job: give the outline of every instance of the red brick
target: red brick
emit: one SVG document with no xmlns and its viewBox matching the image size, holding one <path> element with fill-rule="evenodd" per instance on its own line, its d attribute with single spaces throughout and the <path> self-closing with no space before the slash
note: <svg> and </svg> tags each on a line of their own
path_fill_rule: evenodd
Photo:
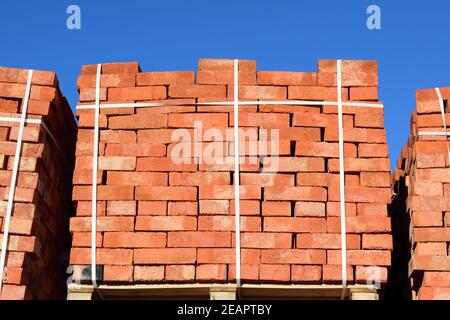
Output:
<svg viewBox="0 0 450 320">
<path fill-rule="evenodd" d="M 325 250 L 311 250 L 289 249 L 270 249 L 261 251 L 261 262 L 263 263 L 290 264 L 325 264 L 326 258 Z"/>
<path fill-rule="evenodd" d="M 378 100 L 378 87 L 351 87 L 350 90 L 350 100 L 374 101 Z"/>
<path fill-rule="evenodd" d="M 200 216 L 198 219 L 198 230 L 205 231 L 235 231 L 235 216 Z M 261 231 L 261 217 L 246 217 L 244 216 L 240 218 L 241 230 L 243 232 Z"/>
<path fill-rule="evenodd" d="M 108 99 L 115 101 L 125 101 L 148 100 L 155 100 L 164 99 L 167 97 L 166 88 L 163 86 L 149 86 L 145 87 L 139 87 L 117 88 L 112 88 L 108 90 Z"/>
<path fill-rule="evenodd" d="M 135 170 L 136 166 L 136 158 L 134 157 L 99 157 L 98 160 L 98 166 L 99 170 L 107 170 L 126 171 L 130 171 Z"/>
<path fill-rule="evenodd" d="M 166 172 L 173 171 L 177 172 L 184 171 L 197 171 L 197 164 L 193 163 L 194 162 L 185 164 L 181 161 L 185 160 L 180 158 L 175 159 L 167 158 L 160 158 L 145 157 L 141 158 L 137 158 L 136 171 L 161 171 Z"/>
<path fill-rule="evenodd" d="M 295 157 L 266 157 L 263 162 L 263 166 L 264 172 L 302 172 L 323 172 L 325 168 L 325 164 L 324 159 L 319 158 Z"/>
<path fill-rule="evenodd" d="M 443 228 L 415 228 L 413 229 L 413 233 L 414 241 L 417 242 L 446 242 L 450 241 L 450 228 L 445 228 L 441 227 Z"/>
<path fill-rule="evenodd" d="M 197 74 L 198 84 L 227 84 L 229 85 L 234 83 L 234 71 L 226 70 L 221 71 L 205 70 L 199 70 Z M 256 72 L 248 71 L 239 71 L 239 85 L 252 85 L 256 84 Z"/>
<path fill-rule="evenodd" d="M 332 88 L 317 86 L 289 86 L 288 93 L 289 99 L 307 100 L 326 101 L 337 101 L 337 88 Z"/>
<path fill-rule="evenodd" d="M 226 185 L 201 185 L 199 188 L 199 199 L 221 199 L 225 200 L 230 199 L 228 200 L 234 199 L 234 186 Z M 259 200 L 261 197 L 261 188 L 256 186 L 240 186 L 239 190 L 240 192 L 240 199 L 245 200 Z"/>
<path fill-rule="evenodd" d="M 393 246 L 392 236 L 389 234 L 363 234 L 362 237 L 362 248 L 365 249 L 385 249 L 392 250 Z"/>
<path fill-rule="evenodd" d="M 169 86 L 169 97 L 174 98 L 226 98 L 226 85 L 189 85 L 175 84 Z"/>
<path fill-rule="evenodd" d="M 283 100 L 287 98 L 287 91 L 285 87 L 273 86 L 239 86 L 239 99 L 250 99 L 271 100 Z M 232 86 L 228 86 L 228 96 L 233 96 L 234 85 L 230 85 Z"/>
<path fill-rule="evenodd" d="M 168 173 L 146 172 L 125 172 L 107 172 L 107 185 L 117 185 L 140 186 L 168 186 Z"/>
<path fill-rule="evenodd" d="M 188 264 L 195 263 L 196 259 L 196 249 L 192 248 L 159 248 L 155 249 L 134 249 L 134 264 Z"/>
<path fill-rule="evenodd" d="M 287 248 L 285 249 L 291 248 L 292 244 L 292 237 L 290 234 L 274 233 L 255 233 L 245 232 L 240 234 L 241 246 L 243 248 L 250 248 L 273 249 L 278 249 Z"/>
<path fill-rule="evenodd" d="M 390 218 L 386 217 L 376 216 L 378 217 L 368 216 L 347 216 L 346 219 L 346 229 L 347 233 L 387 233 L 391 231 L 391 223 Z M 327 220 L 327 232 L 340 232 L 340 217 L 328 217 Z"/>
<path fill-rule="evenodd" d="M 387 158 L 388 156 L 388 148 L 386 144 L 366 144 L 360 143 L 358 146 L 358 157 L 363 158 Z"/>
<path fill-rule="evenodd" d="M 159 215 L 166 215 L 167 209 L 167 201 L 139 201 L 138 204 L 138 215 Z"/>
<path fill-rule="evenodd" d="M 197 217 L 171 216 L 138 216 L 136 219 L 136 223 L 135 230 L 138 231 L 178 231 L 197 230 Z"/>
<path fill-rule="evenodd" d="M 123 74 L 106 74 L 101 76 L 100 81 L 100 88 L 127 87 L 135 87 L 135 82 L 136 74 Z M 77 80 L 77 89 L 92 88 L 96 88 L 96 75 L 80 75 Z"/>
<path fill-rule="evenodd" d="M 426 287 L 450 287 L 450 273 L 446 272 L 425 272 L 424 275 L 423 281 L 423 285 Z"/>
<path fill-rule="evenodd" d="M 164 187 L 142 186 L 136 186 L 136 200 L 172 200 L 189 201 L 193 201 L 197 200 L 197 188 L 193 187 Z"/>
<path fill-rule="evenodd" d="M 97 251 L 97 264 L 102 265 L 131 265 L 133 260 L 133 250 L 127 249 L 112 249 L 99 248 Z M 91 248 L 72 248 L 70 255 L 70 264 L 91 264 Z"/>
<path fill-rule="evenodd" d="M 295 211 L 294 209 L 295 216 L 304 217 L 325 217 L 325 203 L 323 202 L 296 202 L 295 205 Z"/>
<path fill-rule="evenodd" d="M 229 247 L 231 244 L 231 232 L 202 232 L 197 231 L 193 232 L 168 232 L 168 247 L 188 247 L 192 248 L 205 247 Z"/>
<path fill-rule="evenodd" d="M 262 281 L 285 282 L 289 282 L 290 280 L 290 273 L 291 273 L 289 265 L 271 264 L 264 264 L 260 265 L 260 273 L 259 277 Z"/>
<path fill-rule="evenodd" d="M 434 226 L 439 227 L 443 226 L 442 215 L 442 213 L 438 211 L 414 211 L 412 214 L 412 225 L 415 227 L 427 227 Z"/>
<path fill-rule="evenodd" d="M 109 186 L 102 185 L 98 186 L 97 197 L 98 200 L 133 200 L 134 192 L 134 188 L 131 186 Z M 92 192 L 92 186 L 74 186 L 73 193 L 73 200 L 91 200 Z"/>
<path fill-rule="evenodd" d="M 180 216 L 187 215 L 197 215 L 198 209 L 198 203 L 196 202 L 169 202 L 168 207 L 168 215 L 182 215 Z"/>
<path fill-rule="evenodd" d="M 419 242 L 421 243 L 417 243 L 414 252 L 415 255 L 420 255 L 418 256 L 425 255 L 442 256 L 446 256 L 447 254 L 447 246 L 445 242 L 433 242 L 425 243 Z"/>
<path fill-rule="evenodd" d="M 308 218 L 286 217 L 264 217 L 264 231 L 271 232 L 297 232 L 322 233 L 326 232 L 326 224 L 324 218 Z"/>
<path fill-rule="evenodd" d="M 134 217 L 97 217 L 97 231 L 133 231 L 134 227 Z M 72 217 L 70 221 L 70 230 L 73 232 L 84 232 L 91 231 L 91 217 Z"/>
<path fill-rule="evenodd" d="M 118 282 L 132 282 L 133 280 L 133 266 L 121 266 L 106 265 L 104 266 L 103 277 L 104 282 L 105 281 Z"/>
<path fill-rule="evenodd" d="M 367 267 L 361 266 L 356 266 L 356 281 L 360 283 L 371 284 L 369 283 L 375 284 L 379 283 L 379 284 L 388 282 L 388 269 L 385 267 L 371 266 Z"/>
<path fill-rule="evenodd" d="M 375 172 L 361 172 L 360 175 L 360 180 L 361 186 L 366 187 L 390 187 L 391 183 L 390 178 L 390 176 L 388 172 L 379 173 Z"/>
<path fill-rule="evenodd" d="M 133 74 L 139 73 L 140 67 L 138 62 L 121 62 L 117 63 L 112 63 L 102 64 L 102 74 L 106 74 L 135 73 Z M 92 64 L 90 65 L 83 65 L 81 70 L 83 74 L 96 74 L 97 70 L 97 64 Z"/>
<path fill-rule="evenodd" d="M 194 72 L 190 71 L 178 71 L 176 72 L 146 72 L 137 74 L 136 82 L 138 86 L 159 85 L 187 84 L 194 84 L 195 76 Z"/>
<path fill-rule="evenodd" d="M 167 265 L 166 268 L 165 280 L 168 281 L 179 281 L 183 282 L 187 281 L 191 281 L 195 279 L 195 266 L 193 265 Z"/>
<path fill-rule="evenodd" d="M 151 157 L 166 156 L 166 149 L 165 145 L 161 144 L 113 144 L 109 143 L 106 145 L 105 156 L 123 156 L 138 157 L 136 156 L 143 157 L 148 157 L 153 156 Z"/>
<path fill-rule="evenodd" d="M 172 186 L 198 186 L 203 184 L 220 185 L 225 185 L 230 183 L 230 176 L 228 173 L 216 172 L 202 172 L 188 173 L 170 172 L 169 175 L 169 184 Z"/>
<path fill-rule="evenodd" d="M 113 130 L 118 129 L 147 129 L 162 128 L 166 128 L 168 124 L 168 119 L 167 114 L 163 114 L 157 113 L 158 114 L 135 115 L 131 115 L 115 116 L 109 117 L 108 122 L 108 128 Z"/>
<path fill-rule="evenodd" d="M 138 282 L 153 282 L 160 281 L 164 280 L 164 266 L 134 266 L 134 280 Z"/>
<path fill-rule="evenodd" d="M 197 263 L 200 264 L 207 263 L 207 264 L 211 263 L 215 264 L 230 263 L 234 264 L 235 260 L 235 248 L 199 248 L 198 251 Z M 251 249 L 241 249 L 241 260 L 242 264 L 258 264 L 261 262 L 260 258 L 261 250 Z"/>
<path fill-rule="evenodd" d="M 135 248 L 158 247 L 166 247 L 166 235 L 163 233 L 127 232 L 105 232 L 104 237 L 103 246 L 106 248 Z"/>
<path fill-rule="evenodd" d="M 297 234 L 296 242 L 297 248 L 302 249 L 341 249 L 341 234 L 335 234 L 315 233 L 313 234 Z M 347 241 L 347 249 L 360 249 L 360 235 L 349 235 L 348 233 L 346 237 Z"/>
<path fill-rule="evenodd" d="M 262 204 L 262 215 L 265 216 L 286 216 L 290 217 L 291 215 L 291 202 L 283 202 L 267 201 L 263 201 Z"/>
<path fill-rule="evenodd" d="M 298 265 L 292 265 L 291 268 L 291 279 L 293 282 L 306 283 L 318 283 L 321 281 L 322 267 L 320 266 L 314 266 L 304 265 L 306 266 Z"/>
<path fill-rule="evenodd" d="M 376 265 L 379 266 L 391 266 L 391 250 L 347 250 L 347 263 L 351 265 L 368 266 Z M 341 265 L 341 250 L 327 250 L 327 264 Z"/>
<path fill-rule="evenodd" d="M 206 282 L 217 281 L 225 281 L 227 276 L 227 270 L 226 265 L 222 264 L 203 264 L 197 266 L 196 279 L 201 282 L 206 281 Z"/>
<path fill-rule="evenodd" d="M 317 201 L 327 201 L 326 189 L 318 187 L 265 187 L 265 196 L 266 200 L 294 200 Z"/>
<path fill-rule="evenodd" d="M 308 86 L 312 86 L 317 85 L 317 73 L 313 72 L 298 72 L 276 71 L 258 71 L 258 84 L 263 85 L 291 85 Z"/>
<path fill-rule="evenodd" d="M 327 264 L 322 266 L 322 278 L 323 282 L 327 283 L 340 282 L 342 281 L 342 265 Z M 353 269 L 351 266 L 347 266 L 347 280 L 351 282 L 352 280 L 353 282 Z"/>
</svg>

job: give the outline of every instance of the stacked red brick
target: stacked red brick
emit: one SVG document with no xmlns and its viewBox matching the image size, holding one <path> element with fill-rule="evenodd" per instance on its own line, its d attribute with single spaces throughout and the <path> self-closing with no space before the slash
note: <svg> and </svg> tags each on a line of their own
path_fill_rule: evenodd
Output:
<svg viewBox="0 0 450 320">
<path fill-rule="evenodd" d="M 164 102 L 169 106 L 146 108 L 101 108 L 99 123 L 100 130 L 97 244 L 97 264 L 104 266 L 103 282 L 234 282 L 235 278 L 233 106 L 216 104 L 177 106 L 169 103 L 233 102 L 233 60 L 201 59 L 196 78 L 194 72 L 141 72 L 137 63 L 103 64 L 100 95 L 101 103 L 146 102 Z M 318 106 L 260 105 L 239 106 L 240 134 L 248 139 L 241 142 L 241 156 L 246 160 L 240 165 L 241 215 L 241 277 L 244 282 L 313 283 L 341 283 L 338 125 L 337 106 Z M 391 259 L 391 228 L 386 206 L 391 199 L 388 155 L 382 109 L 363 107 L 344 107 L 345 168 L 346 172 L 348 272 L 349 283 L 364 282 L 373 277 L 373 266 L 379 267 L 380 282 L 386 282 Z M 256 61 L 239 61 L 239 100 L 304 100 L 337 101 L 336 60 L 320 60 L 318 72 L 280 72 L 256 71 Z M 79 127 L 73 197 L 76 202 L 77 214 L 71 222 L 73 237 L 71 264 L 86 266 L 90 265 L 91 227 L 91 198 L 94 109 L 79 109 Z M 345 101 L 377 102 L 378 79 L 376 61 L 343 61 L 343 97 Z M 196 121 L 201 122 L 205 142 L 201 145 L 203 153 L 213 146 L 218 146 L 228 157 L 214 163 L 195 163 L 199 155 L 193 151 L 183 164 L 175 164 L 171 155 L 178 146 L 172 135 L 181 129 L 193 136 Z M 95 96 L 96 65 L 83 66 L 78 83 L 81 105 L 93 104 Z M 264 137 L 264 129 L 279 129 L 279 150 L 269 150 L 273 131 Z M 268 140 L 269 151 L 255 150 L 249 146 L 254 140 L 263 145 Z M 187 142 L 190 150 L 199 144 Z"/>
<path fill-rule="evenodd" d="M 412 298 L 417 299 L 450 299 L 450 197 L 450 166 L 447 145 L 447 137 L 432 135 L 419 135 L 420 132 L 445 132 L 438 95 L 435 89 L 417 90 L 416 101 L 416 112 L 412 115 L 411 126 L 411 132 L 407 146 L 402 150 L 393 179 L 394 192 L 399 193 L 402 188 L 406 189 L 400 200 L 404 204 L 396 215 L 406 215 L 410 220 L 409 246 L 411 251 L 409 263 L 409 274 L 411 278 Z M 445 113 L 446 123 L 449 123 L 448 102 L 450 98 L 450 88 L 440 89 L 445 107 Z"/>
<path fill-rule="evenodd" d="M 27 120 L 40 119 L 41 123 L 26 123 L 23 134 L 23 142 L 10 226 L 3 286 L 0 299 L 47 299 L 64 298 L 66 290 L 66 266 L 68 258 L 68 224 L 72 206 L 71 197 L 71 182 L 73 170 L 76 132 L 76 122 L 67 102 L 59 90 L 58 83 L 55 73 L 44 71 L 34 71 L 27 112 Z M 2 227 L 0 235 L 0 243 L 3 236 L 5 219 L 19 127 L 19 122 L 6 121 L 0 122 L 0 220 Z M 0 118 L 20 118 L 25 95 L 28 70 L 0 67 Z"/>
</svg>

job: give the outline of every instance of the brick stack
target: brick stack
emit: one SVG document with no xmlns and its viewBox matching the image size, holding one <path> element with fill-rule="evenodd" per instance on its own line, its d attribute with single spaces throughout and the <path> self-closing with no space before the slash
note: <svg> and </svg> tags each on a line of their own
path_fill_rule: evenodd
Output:
<svg viewBox="0 0 450 320">
<path fill-rule="evenodd" d="M 435 89 L 417 90 L 416 99 L 416 112 L 412 115 L 411 126 L 411 133 L 406 147 L 402 149 L 402 154 L 398 161 L 397 168 L 393 176 L 394 193 L 398 196 L 393 203 L 392 214 L 396 220 L 404 220 L 408 233 L 405 239 L 399 232 L 397 244 L 399 252 L 408 252 L 407 258 L 410 280 L 409 288 L 412 292 L 412 299 L 450 299 L 450 203 L 449 199 L 450 191 L 450 166 L 447 150 L 447 136 L 419 135 L 419 132 L 445 132 L 438 96 Z M 448 102 L 450 98 L 450 88 L 441 88 L 441 92 L 446 110 L 445 118 L 448 125 L 450 118 L 448 111 Z"/>
<path fill-rule="evenodd" d="M 102 108 L 99 123 L 100 129 L 97 218 L 97 263 L 103 271 L 102 280 L 109 283 L 184 282 L 235 282 L 233 106 L 215 104 L 194 106 L 192 102 L 233 102 L 233 60 L 201 59 L 196 76 L 194 72 L 141 72 L 138 63 L 103 64 L 100 95 L 101 103 L 146 102 L 164 102 L 169 106 L 146 108 Z M 241 275 L 243 282 L 270 283 L 341 283 L 338 126 L 337 106 L 249 105 L 239 107 L 241 141 Z M 391 197 L 388 155 L 382 109 L 363 107 L 344 107 L 344 123 L 347 212 L 348 278 L 350 283 L 365 283 L 369 280 L 386 282 L 392 247 L 390 219 L 386 210 Z M 318 72 L 257 72 L 255 61 L 239 61 L 239 101 L 270 100 L 302 100 L 337 101 L 336 60 L 320 60 Z M 77 110 L 79 121 L 73 196 L 76 206 L 76 216 L 71 219 L 72 244 L 71 264 L 89 270 L 91 238 L 91 198 L 94 109 Z M 343 61 L 343 97 L 345 101 L 376 102 L 378 81 L 376 61 Z M 93 104 L 95 96 L 96 65 L 86 65 L 78 81 L 80 105 Z M 226 156 L 212 162 L 205 158 L 213 150 Z M 203 137 L 203 143 L 188 141 L 182 137 L 195 137 Z M 278 148 L 272 147 L 274 140 L 279 142 Z M 195 125 L 201 122 L 201 130 Z"/>
<path fill-rule="evenodd" d="M 68 229 L 69 217 L 73 207 L 71 200 L 71 181 L 73 172 L 75 141 L 77 128 L 75 120 L 67 102 L 59 90 L 58 83 L 55 73 L 44 71 L 34 71 L 28 107 L 27 118 L 41 120 L 41 123 L 27 123 L 24 129 L 22 149 L 10 226 L 8 246 L 3 286 L 0 299 L 45 299 L 64 298 L 66 290 L 66 267 L 68 262 L 69 236 Z M 0 224 L 2 228 L 0 234 L 0 243 L 3 238 L 4 224 L 18 134 L 19 123 L 0 121 Z M 25 95 L 28 70 L 0 67 L 0 117 L 20 118 Z"/>
</svg>

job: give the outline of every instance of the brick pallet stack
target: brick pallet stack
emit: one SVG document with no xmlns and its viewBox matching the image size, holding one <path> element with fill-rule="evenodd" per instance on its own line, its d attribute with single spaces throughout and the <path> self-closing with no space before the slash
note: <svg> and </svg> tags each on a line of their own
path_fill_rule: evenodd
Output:
<svg viewBox="0 0 450 320">
<path fill-rule="evenodd" d="M 73 172 L 75 141 L 77 128 L 75 120 L 67 102 L 60 92 L 55 72 L 34 71 L 27 112 L 27 120 L 31 120 L 24 127 L 23 142 L 10 226 L 5 271 L 0 299 L 45 299 L 64 298 L 66 290 L 65 283 L 68 258 L 68 231 L 69 217 L 73 207 L 71 200 L 71 181 Z M 18 122 L 8 121 L 4 118 L 20 118 L 26 89 L 28 70 L 0 67 L 0 148 L 0 220 L 1 224 L 0 243 L 3 238 L 4 226 L 19 126 Z M 42 123 L 30 123 L 38 119 Z"/>
<path fill-rule="evenodd" d="M 394 192 L 398 198 L 394 200 L 392 214 L 396 219 L 408 222 L 409 229 L 406 241 L 399 237 L 399 252 L 406 249 L 408 253 L 408 265 L 410 280 L 409 288 L 412 292 L 412 299 L 450 299 L 450 203 L 449 199 L 450 191 L 450 179 L 449 156 L 447 146 L 447 137 L 434 135 L 419 135 L 419 132 L 445 132 L 438 95 L 435 89 L 417 90 L 416 112 L 412 115 L 411 126 L 411 132 L 407 146 L 402 150 L 393 179 Z M 450 96 L 450 88 L 442 88 L 440 91 L 444 102 L 446 123 L 449 124 L 448 103 Z"/>
<path fill-rule="evenodd" d="M 141 107 L 101 108 L 99 121 L 100 127 L 97 216 L 97 263 L 103 271 L 101 280 L 107 283 L 235 282 L 235 264 L 233 106 L 210 102 L 233 102 L 233 60 L 201 59 L 196 76 L 194 72 L 141 72 L 138 63 L 117 63 L 102 65 L 100 103 L 161 102 L 169 105 L 158 107 Z M 241 277 L 243 282 L 270 283 L 341 283 L 338 125 L 337 106 L 274 105 L 254 103 L 239 106 L 239 121 L 241 141 L 240 189 L 241 193 Z M 344 124 L 347 215 L 348 283 L 386 282 L 392 249 L 391 228 L 386 206 L 391 200 L 389 164 L 382 109 L 363 107 L 344 107 Z M 337 101 L 336 60 L 320 60 L 318 72 L 256 72 L 256 61 L 239 61 L 239 100 L 302 100 Z M 73 195 L 77 215 L 70 220 L 73 239 L 70 263 L 87 271 L 91 262 L 91 206 L 94 123 L 93 108 L 78 110 L 79 124 Z M 348 101 L 376 102 L 378 81 L 376 61 L 343 61 L 343 100 Z M 81 105 L 92 105 L 95 100 L 96 65 L 86 65 L 78 81 Z"/>
</svg>

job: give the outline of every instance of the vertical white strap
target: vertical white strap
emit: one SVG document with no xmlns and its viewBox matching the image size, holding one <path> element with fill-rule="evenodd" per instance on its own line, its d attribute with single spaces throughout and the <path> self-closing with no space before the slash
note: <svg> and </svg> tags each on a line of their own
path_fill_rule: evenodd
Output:
<svg viewBox="0 0 450 320">
<path fill-rule="evenodd" d="M 241 271 L 240 240 L 240 172 L 240 165 L 239 142 L 239 100 L 238 95 L 239 83 L 238 68 L 239 62 L 236 58 L 234 61 L 234 153 L 235 175 L 234 179 L 235 189 L 234 188 L 235 194 L 235 244 L 236 250 L 235 254 L 236 273 L 236 283 L 238 287 L 241 285 Z"/>
<path fill-rule="evenodd" d="M 98 64 L 97 68 L 96 85 L 95 115 L 94 134 L 93 156 L 92 189 L 92 203 L 91 226 L 91 277 L 93 285 L 96 289 L 97 286 L 96 277 L 96 235 L 97 199 L 97 183 L 98 161 L 99 135 L 99 121 L 100 99 L 100 91 L 101 69 L 101 64 Z"/>
<path fill-rule="evenodd" d="M 25 96 L 22 105 L 22 110 L 17 140 L 12 174 L 11 181 L 8 198 L 7 209 L 5 219 L 4 231 L 2 243 L 0 262 L 0 293 L 2 289 L 6 256 L 8 246 L 9 226 L 14 203 L 15 190 L 17 179 L 19 167 L 22 143 L 23 137 L 23 133 L 26 120 L 27 111 L 29 98 L 31 89 L 31 85 L 33 73 L 33 70 L 29 70 L 28 75 L 27 83 L 25 92 Z"/>
<path fill-rule="evenodd" d="M 447 147 L 448 161 L 449 159 L 448 165 L 450 165 L 450 149 L 448 141 L 448 135 L 446 121 L 446 115 L 444 106 L 444 102 L 439 88 L 435 88 L 439 101 L 442 118 L 445 131 L 445 134 Z"/>
<path fill-rule="evenodd" d="M 337 79 L 338 101 L 338 113 L 339 147 L 339 162 L 340 188 L 339 186 L 340 194 L 340 213 L 341 235 L 341 247 L 342 279 L 342 285 L 343 287 L 341 295 L 341 299 L 345 298 L 345 294 L 347 285 L 347 274 L 346 251 L 346 214 L 345 191 L 345 178 L 344 155 L 344 148 L 343 125 L 342 83 L 342 65 L 341 60 L 337 60 Z"/>
</svg>

